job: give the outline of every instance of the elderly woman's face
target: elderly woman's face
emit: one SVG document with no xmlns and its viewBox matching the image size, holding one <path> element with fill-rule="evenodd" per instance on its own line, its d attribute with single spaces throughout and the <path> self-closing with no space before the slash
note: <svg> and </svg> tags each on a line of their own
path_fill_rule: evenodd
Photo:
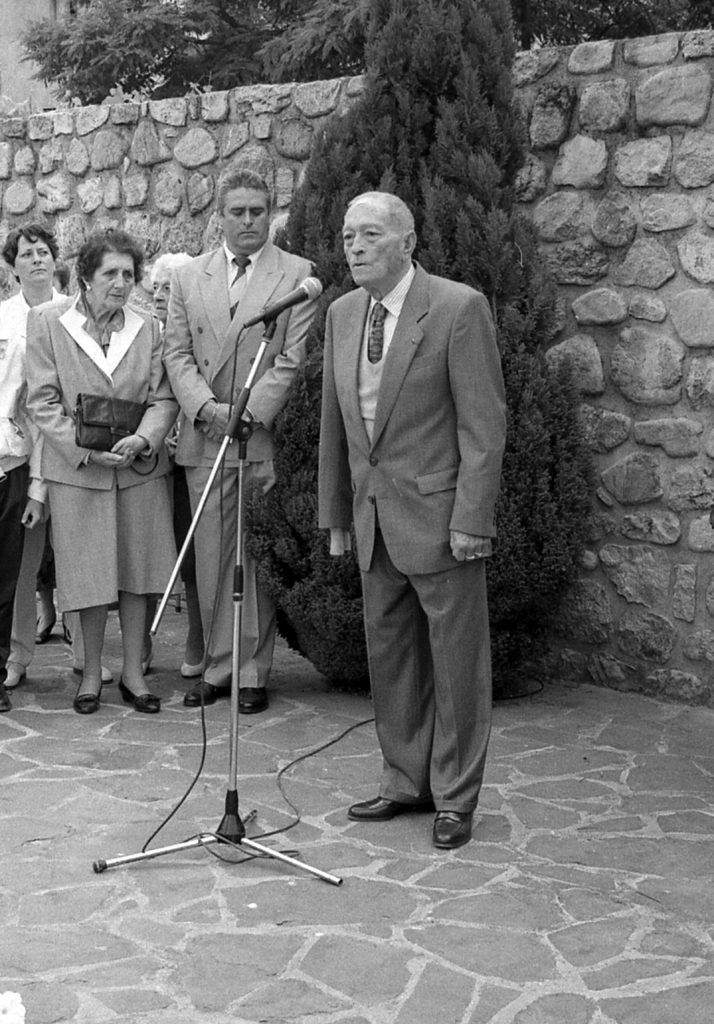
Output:
<svg viewBox="0 0 714 1024">
<path fill-rule="evenodd" d="M 170 289 L 170 278 L 171 276 L 169 268 L 158 272 L 155 277 L 153 283 L 153 307 L 155 314 L 161 323 L 165 325 L 167 318 Z"/>
<path fill-rule="evenodd" d="M 104 254 L 101 264 L 87 283 L 87 296 L 95 315 L 114 312 L 125 304 L 135 283 L 133 258 L 126 253 L 108 252 Z"/>
</svg>

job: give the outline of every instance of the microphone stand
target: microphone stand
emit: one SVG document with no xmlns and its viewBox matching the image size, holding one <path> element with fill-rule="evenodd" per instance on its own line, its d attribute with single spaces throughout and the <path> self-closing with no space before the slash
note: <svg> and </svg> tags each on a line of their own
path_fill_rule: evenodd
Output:
<svg viewBox="0 0 714 1024">
<path fill-rule="evenodd" d="M 252 425 L 243 418 L 255 378 L 276 328 L 276 317 L 266 325 L 259 348 L 247 379 L 237 399 L 221 445 L 199 501 L 189 529 L 150 629 L 150 636 L 155 636 L 179 574 L 180 569 L 205 507 L 211 489 L 223 463 L 229 446 L 233 441 L 238 440 L 237 508 L 236 523 L 236 550 L 233 584 L 233 635 L 231 673 L 230 730 L 228 780 L 223 817 L 215 833 L 207 832 L 180 843 L 93 862 L 93 871 L 98 874 L 112 867 L 138 862 L 189 849 L 223 843 L 243 847 L 260 855 L 275 859 L 308 872 L 335 886 L 342 885 L 342 879 L 247 838 L 244 824 L 240 816 L 237 785 L 240 660 L 244 587 L 244 484 L 247 443 L 252 433 Z"/>
</svg>

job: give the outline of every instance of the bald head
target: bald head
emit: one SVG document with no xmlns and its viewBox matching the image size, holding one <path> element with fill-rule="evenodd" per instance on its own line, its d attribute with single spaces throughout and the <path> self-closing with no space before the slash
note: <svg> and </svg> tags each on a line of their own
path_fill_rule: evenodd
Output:
<svg viewBox="0 0 714 1024">
<path fill-rule="evenodd" d="M 409 270 L 416 241 L 413 217 L 410 210 L 400 198 L 390 193 L 374 191 L 363 193 L 351 201 L 346 212 L 343 228 L 343 240 L 345 255 L 355 283 L 364 288 L 375 298 L 380 300 L 392 290 Z"/>
</svg>

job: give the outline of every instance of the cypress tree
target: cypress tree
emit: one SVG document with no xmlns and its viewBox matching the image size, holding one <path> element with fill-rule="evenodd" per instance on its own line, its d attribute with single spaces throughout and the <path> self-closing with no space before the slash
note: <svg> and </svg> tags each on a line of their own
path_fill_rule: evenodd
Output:
<svg viewBox="0 0 714 1024">
<path fill-rule="evenodd" d="M 277 603 L 282 632 L 328 679 L 361 680 L 367 675 L 359 575 L 354 558 L 330 558 L 326 534 L 316 528 L 317 463 L 324 314 L 328 304 L 353 285 L 342 253 L 341 226 L 347 203 L 360 192 L 375 189 L 396 192 L 414 211 L 418 241 L 416 257 L 428 272 L 465 282 L 484 292 L 490 302 L 498 330 L 508 404 L 508 437 L 497 517 L 498 541 L 488 572 L 496 696 L 508 693 L 524 661 L 541 649 L 546 625 L 575 574 L 589 515 L 590 460 L 578 420 L 577 395 L 566 369 L 551 373 L 543 355 L 555 332 L 555 293 L 537 249 L 534 231 L 515 205 L 514 182 L 526 148 L 523 127 L 515 106 L 510 72 L 515 49 L 509 4 L 504 0 L 372 0 L 365 89 L 359 101 L 343 116 L 332 121 L 317 141 L 280 244 L 313 260 L 325 289 L 309 338 L 307 364 L 276 427 L 278 485 L 267 497 L 249 503 L 250 545 L 260 561 L 260 576 Z"/>
</svg>

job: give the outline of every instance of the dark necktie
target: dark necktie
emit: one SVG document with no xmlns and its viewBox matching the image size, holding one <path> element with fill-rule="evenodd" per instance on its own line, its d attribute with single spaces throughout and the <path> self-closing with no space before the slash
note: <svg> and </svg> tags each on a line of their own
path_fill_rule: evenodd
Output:
<svg viewBox="0 0 714 1024">
<path fill-rule="evenodd" d="M 250 261 L 248 256 L 238 254 L 233 256 L 232 263 L 232 269 L 235 271 L 229 287 L 229 295 L 230 315 L 232 320 L 240 298 L 240 290 L 238 286 L 241 278 L 245 275 L 246 269 Z"/>
<path fill-rule="evenodd" d="M 380 361 L 383 353 L 384 335 L 384 322 L 387 312 L 385 307 L 381 303 L 377 302 L 373 307 L 368 338 L 368 359 L 370 363 L 376 363 Z"/>
</svg>

